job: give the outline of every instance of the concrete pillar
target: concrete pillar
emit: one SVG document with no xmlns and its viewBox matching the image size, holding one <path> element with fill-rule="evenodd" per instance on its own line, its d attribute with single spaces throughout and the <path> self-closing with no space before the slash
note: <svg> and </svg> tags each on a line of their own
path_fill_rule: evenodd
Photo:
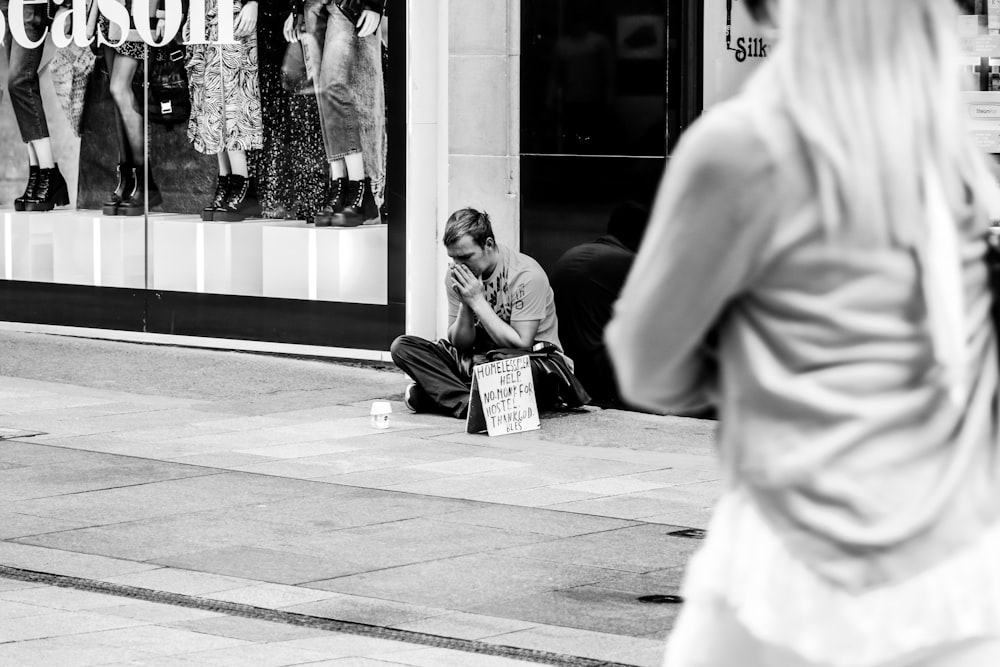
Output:
<svg viewBox="0 0 1000 667">
<path fill-rule="evenodd" d="M 471 206 L 489 211 L 499 241 L 515 248 L 519 247 L 519 75 L 520 57 L 519 0 L 455 0 L 449 5 L 449 60 L 448 64 L 449 106 L 449 205 L 452 210 L 465 206 Z"/>
</svg>

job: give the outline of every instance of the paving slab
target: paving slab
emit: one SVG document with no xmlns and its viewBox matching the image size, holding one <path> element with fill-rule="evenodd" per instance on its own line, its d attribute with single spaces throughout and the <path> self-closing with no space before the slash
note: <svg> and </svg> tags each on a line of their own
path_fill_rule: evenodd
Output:
<svg viewBox="0 0 1000 667">
<path fill-rule="evenodd" d="M 243 588 L 256 583 L 252 580 L 172 568 L 154 566 L 140 572 L 104 577 L 100 579 L 109 583 L 180 594 L 198 596 Z"/>
<path fill-rule="evenodd" d="M 482 553 L 443 559 L 310 583 L 309 587 L 454 610 L 484 613 L 483 606 L 494 601 L 519 597 L 547 590 L 600 582 L 614 574 L 613 570 L 525 558 L 517 558 L 491 553 Z"/>
<path fill-rule="evenodd" d="M 495 553 L 508 557 L 539 559 L 553 562 L 636 572 L 645 572 L 683 565 L 699 542 L 668 534 L 684 527 L 646 524 L 589 534 L 556 539 L 529 545 L 500 549 Z"/>
<path fill-rule="evenodd" d="M 209 618 L 172 622 L 171 627 L 203 634 L 242 640 L 258 643 L 271 643 L 325 636 L 329 634 L 327 630 L 271 622 L 263 620 L 222 615 Z"/>
<path fill-rule="evenodd" d="M 328 599 L 337 595 L 329 592 L 288 585 L 256 582 L 251 580 L 243 580 L 246 585 L 236 588 L 227 588 L 214 592 L 206 593 L 204 597 L 216 600 L 233 602 L 268 609 L 286 609 L 295 605 L 299 605 Z"/>
<path fill-rule="evenodd" d="M 449 637 L 477 640 L 535 627 L 537 623 L 502 617 L 461 612 L 451 612 L 451 613 L 397 623 L 392 626 L 401 629 Z"/>
<path fill-rule="evenodd" d="M 54 665 L 71 665 L 75 667 L 87 667 L 91 665 L 106 665 L 110 662 L 120 661 L 124 663 L 141 664 L 149 664 L 147 660 L 156 658 L 156 653 L 136 648 L 115 647 L 77 639 L 69 639 L 62 637 L 54 637 L 21 641 L 16 643 L 0 644 L 0 664 L 15 665 L 22 667 L 50 667 Z"/>
<path fill-rule="evenodd" d="M 663 628 L 671 626 L 679 611 L 680 605 L 656 604 L 641 603 L 634 594 L 613 590 L 596 585 L 590 585 L 557 590 L 550 590 L 524 597 L 491 603 L 482 607 L 478 612 L 544 625 L 598 632 L 613 635 L 619 647 L 634 644 L 622 637 L 645 638 L 655 633 L 662 633 Z M 610 654 L 598 655 L 588 652 L 587 656 L 611 659 Z"/>
<path fill-rule="evenodd" d="M 95 613 L 61 612 L 19 618 L 5 619 L 0 629 L 0 644 L 71 635 L 88 634 L 101 631 L 146 625 L 144 621 Z"/>
<path fill-rule="evenodd" d="M 283 667 L 289 665 L 311 665 L 322 664 L 326 657 L 324 653 L 271 644 L 255 644 L 247 646 L 242 646 L 194 652 L 183 655 L 184 666 L 199 665 L 218 667 Z"/>
<path fill-rule="evenodd" d="M 219 549 L 207 549 L 179 555 L 154 559 L 150 562 L 173 567 L 246 578 L 258 581 L 287 584 L 299 584 L 318 581 L 355 573 L 359 566 L 346 560 L 318 558 L 307 554 L 262 548 L 238 546 Z"/>
<path fill-rule="evenodd" d="M 640 640 L 625 638 L 609 632 L 597 632 L 552 625 L 539 625 L 534 627 L 488 638 L 487 642 L 539 650 L 553 650 L 557 652 L 580 655 L 602 660 L 615 660 L 623 651 L 641 649 L 659 649 L 662 653 L 662 643 L 649 640 Z"/>
<path fill-rule="evenodd" d="M 451 613 L 449 609 L 413 604 L 357 595 L 337 594 L 330 594 L 322 600 L 284 607 L 283 611 L 298 613 L 325 618 L 381 627 L 395 627 L 405 623 L 433 618 Z"/>
</svg>

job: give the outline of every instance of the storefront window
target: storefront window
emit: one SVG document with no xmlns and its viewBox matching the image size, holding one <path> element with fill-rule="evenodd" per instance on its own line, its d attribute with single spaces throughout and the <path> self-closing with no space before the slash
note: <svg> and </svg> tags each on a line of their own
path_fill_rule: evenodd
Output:
<svg viewBox="0 0 1000 667">
<path fill-rule="evenodd" d="M 304 322 L 319 321 L 308 303 L 344 304 L 354 309 L 322 312 L 358 312 L 357 306 L 390 306 L 390 215 L 403 213 L 386 200 L 404 174 L 392 174 L 389 155 L 396 133 L 388 124 L 390 100 L 394 66 L 403 60 L 389 52 L 389 15 L 405 22 L 405 4 L 390 2 L 384 17 L 377 1 L 365 15 L 349 18 L 330 3 L 306 0 L 293 20 L 290 3 L 232 1 L 233 43 L 223 44 L 228 23 L 217 15 L 227 2 L 192 3 L 172 42 L 154 49 L 146 42 L 171 23 L 169 2 L 164 23 L 157 24 L 157 0 L 140 9 L 138 0 L 119 0 L 129 28 L 79 0 L 73 6 L 89 29 L 122 43 L 115 46 L 55 46 L 51 18 L 56 5 L 28 4 L 20 18 L 1 0 L 6 25 L 19 21 L 31 35 L 48 31 L 42 47 L 27 50 L 18 40 L 19 27 L 4 34 L 9 53 L 0 70 L 7 91 L 0 105 L 0 240 L 3 244 L 1 278 L 13 282 L 141 290 L 144 325 L 153 330 L 162 321 L 169 334 L 179 319 L 189 322 L 181 333 L 199 334 L 198 311 L 215 318 L 211 333 L 241 338 L 238 326 L 227 332 L 221 312 L 235 307 L 241 314 L 300 311 Z M 22 205 L 31 162 L 47 163 L 49 149 L 66 186 L 58 193 Z M 197 295 L 252 297 L 251 301 L 198 300 Z M 374 346 L 384 346 L 384 318 L 379 314 Z M 146 8 L 152 15 L 149 32 L 135 29 Z M 281 342 L 280 323 L 263 336 Z M 36 94 L 31 81 L 35 66 L 39 74 Z M 169 315 L 156 311 L 171 302 Z M 47 183 L 57 178 L 43 168 Z M 350 344 L 332 338 L 325 345 Z"/>
<path fill-rule="evenodd" d="M 591 0 L 541 0 L 522 4 L 523 58 L 528 66 L 522 69 L 522 152 L 528 154 L 663 156 L 666 148 L 667 36 L 667 2 L 642 0 L 597 1 Z"/>
<path fill-rule="evenodd" d="M 669 78 L 677 41 L 671 29 L 669 0 L 535 0 L 522 3 L 521 160 L 522 184 L 521 234 L 522 248 L 549 269 L 566 248 L 602 235 L 611 209 L 630 199 L 648 205 L 662 171 L 671 129 L 677 118 L 676 97 L 669 94 Z"/>
<path fill-rule="evenodd" d="M 960 64 L 963 70 L 963 98 L 973 134 L 981 148 L 997 156 L 1000 152 L 1000 117 L 997 113 L 997 103 L 1000 98 L 1000 7 L 995 3 L 988 3 L 984 0 L 960 0 L 959 7 L 958 28 L 962 53 Z"/>
</svg>

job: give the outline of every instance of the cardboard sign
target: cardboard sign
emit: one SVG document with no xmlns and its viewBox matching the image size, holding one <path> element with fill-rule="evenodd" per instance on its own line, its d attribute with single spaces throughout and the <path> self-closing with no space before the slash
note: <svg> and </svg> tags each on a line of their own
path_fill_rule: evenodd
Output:
<svg viewBox="0 0 1000 667">
<path fill-rule="evenodd" d="M 479 433 L 486 430 L 490 436 L 501 435 L 539 429 L 540 423 L 529 356 L 518 357 L 480 364 L 474 368 L 467 423 L 467 433 Z"/>
</svg>

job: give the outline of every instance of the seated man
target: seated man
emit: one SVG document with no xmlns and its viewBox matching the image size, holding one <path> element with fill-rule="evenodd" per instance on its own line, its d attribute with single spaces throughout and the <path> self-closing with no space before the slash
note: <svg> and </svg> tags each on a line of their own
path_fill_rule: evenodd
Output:
<svg viewBox="0 0 1000 667">
<path fill-rule="evenodd" d="M 437 412 L 464 419 L 468 410 L 473 365 L 484 361 L 487 351 L 503 348 L 530 351 L 538 343 L 549 344 L 562 357 L 553 294 L 546 274 L 534 259 L 496 243 L 488 214 L 469 208 L 454 212 L 447 221 L 443 242 L 452 261 L 445 279 L 449 305 L 449 326 L 446 340 L 434 342 L 410 335 L 399 336 L 393 343 L 390 350 L 394 363 L 415 381 L 407 387 L 404 399 L 406 405 L 415 412 Z M 552 387 L 540 387 L 534 358 L 531 366 L 536 380 L 536 398 L 539 408 L 550 407 L 558 392 Z"/>
<path fill-rule="evenodd" d="M 604 330 L 611 318 L 613 304 L 617 299 L 634 260 L 648 221 L 649 210 L 635 202 L 623 202 L 612 211 L 604 235 L 591 242 L 576 246 L 566 251 L 558 261 L 552 273 L 552 285 L 554 289 L 561 336 L 567 353 L 575 361 L 575 374 L 597 404 L 607 407 L 622 407 L 612 367 L 603 340 Z"/>
</svg>

